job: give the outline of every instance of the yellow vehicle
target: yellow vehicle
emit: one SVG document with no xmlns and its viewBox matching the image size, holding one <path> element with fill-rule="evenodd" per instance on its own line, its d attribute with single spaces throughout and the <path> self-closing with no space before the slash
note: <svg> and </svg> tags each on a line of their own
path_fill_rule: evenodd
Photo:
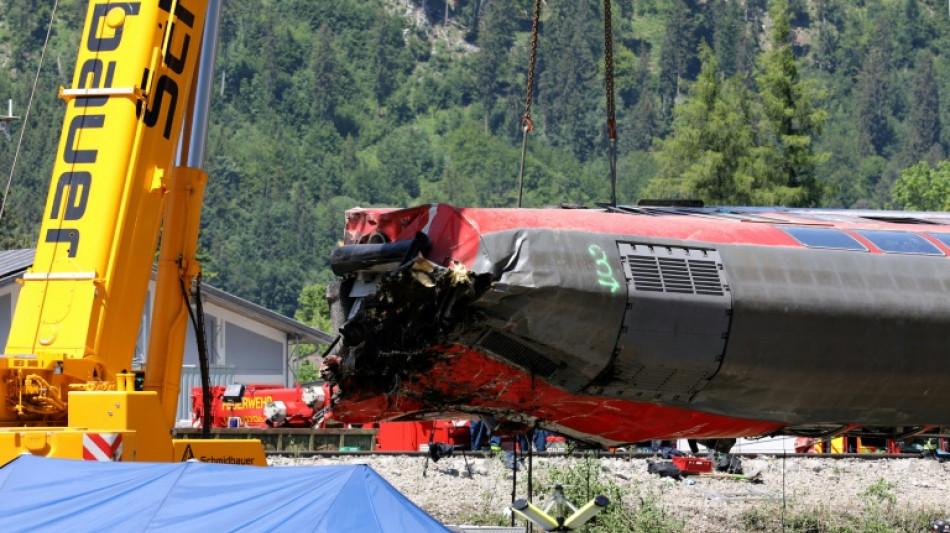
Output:
<svg viewBox="0 0 950 533">
<path fill-rule="evenodd" d="M 178 461 L 192 458 L 220 463 L 265 464 L 259 441 L 172 440 L 189 306 L 189 290 L 200 268 L 195 256 L 205 174 L 200 169 L 176 165 L 180 137 L 190 137 L 199 62 L 208 0 L 153 0 L 140 2 L 93 0 L 89 6 L 71 89 L 59 90 L 67 107 L 33 265 L 24 276 L 5 351 L 0 361 L 0 465 L 22 453 L 69 458 L 151 461 Z M 137 390 L 131 364 L 159 236 L 161 240 L 150 343 L 142 390 Z"/>
<path fill-rule="evenodd" d="M 814 453 L 895 453 L 891 448 L 892 444 L 888 439 L 882 438 L 874 438 L 854 436 L 839 436 L 832 438 L 815 440 L 814 445 Z"/>
</svg>

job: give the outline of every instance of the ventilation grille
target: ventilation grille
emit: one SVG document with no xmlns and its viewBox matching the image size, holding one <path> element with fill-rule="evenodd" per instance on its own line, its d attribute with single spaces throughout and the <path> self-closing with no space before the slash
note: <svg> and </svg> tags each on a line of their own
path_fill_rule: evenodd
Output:
<svg viewBox="0 0 950 533">
<path fill-rule="evenodd" d="M 708 295 L 723 295 L 723 286 L 721 282 L 717 265 L 714 261 L 636 255 L 628 257 L 631 278 L 636 290 L 645 291 Z"/>
<path fill-rule="evenodd" d="M 557 363 L 529 347 L 511 338 L 490 330 L 479 342 L 479 347 L 493 354 L 508 360 L 540 377 L 549 377 L 560 367 Z"/>
</svg>

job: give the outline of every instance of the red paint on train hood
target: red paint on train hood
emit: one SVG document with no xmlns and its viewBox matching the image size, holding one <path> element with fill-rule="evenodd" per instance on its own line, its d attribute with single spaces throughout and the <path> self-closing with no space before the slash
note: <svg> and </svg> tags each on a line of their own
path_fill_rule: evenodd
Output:
<svg viewBox="0 0 950 533">
<path fill-rule="evenodd" d="M 600 210 L 459 208 L 444 204 L 431 204 L 407 209 L 375 208 L 371 209 L 355 208 L 347 211 L 344 245 L 366 243 L 374 236 L 381 241 L 396 241 L 411 240 L 419 231 L 429 237 L 431 248 L 426 257 L 436 263 L 447 267 L 452 259 L 470 267 L 477 256 L 482 235 L 511 229 L 532 228 L 610 234 L 628 234 L 643 237 L 657 237 L 703 241 L 710 243 L 777 245 L 800 247 L 799 243 L 787 234 L 767 224 L 746 220 L 715 220 L 686 215 L 637 216 Z"/>
<path fill-rule="evenodd" d="M 366 383 L 342 383 L 343 390 L 357 392 L 345 394 L 334 408 L 335 414 L 348 421 L 363 423 L 417 416 L 421 413 L 490 413 L 502 419 L 520 421 L 530 426 L 534 419 L 542 420 L 545 427 L 566 435 L 594 441 L 610 446 L 657 438 L 726 438 L 738 435 L 762 435 L 783 427 L 781 424 L 722 416 L 649 403 L 573 395 L 550 385 L 518 369 L 464 347 L 445 346 L 437 348 L 437 362 L 425 373 L 416 374 L 399 384 L 397 389 L 385 392 L 356 387 Z"/>
</svg>

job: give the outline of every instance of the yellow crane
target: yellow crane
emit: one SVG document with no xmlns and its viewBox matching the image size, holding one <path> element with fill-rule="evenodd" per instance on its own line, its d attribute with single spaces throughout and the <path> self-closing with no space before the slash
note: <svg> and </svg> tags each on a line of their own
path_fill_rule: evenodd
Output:
<svg viewBox="0 0 950 533">
<path fill-rule="evenodd" d="M 189 142 L 208 0 L 153 0 L 137 2 L 93 1 L 89 4 L 71 89 L 60 89 L 66 110 L 32 269 L 24 275 L 7 345 L 0 360 L 0 464 L 22 453 L 69 458 L 151 461 L 177 461 L 192 458 L 221 463 L 264 464 L 263 449 L 258 441 L 172 440 L 188 311 L 188 290 L 201 267 L 195 257 L 205 175 L 199 168 L 175 165 L 180 139 Z M 143 390 L 136 390 L 132 359 L 159 238 L 158 275 Z"/>
</svg>

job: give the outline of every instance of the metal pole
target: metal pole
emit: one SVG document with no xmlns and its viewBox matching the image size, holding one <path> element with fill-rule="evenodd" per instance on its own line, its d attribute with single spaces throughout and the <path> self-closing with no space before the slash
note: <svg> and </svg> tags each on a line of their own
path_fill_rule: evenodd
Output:
<svg viewBox="0 0 950 533">
<path fill-rule="evenodd" d="M 522 208 L 523 186 L 523 181 L 525 165 L 527 143 L 528 139 L 528 133 L 530 130 L 530 122 L 526 121 L 523 130 L 523 143 L 521 155 L 521 160 L 519 172 L 518 187 L 518 194 L 517 207 Z"/>
<path fill-rule="evenodd" d="M 511 466 L 512 470 L 512 482 L 511 505 L 513 505 L 516 500 L 517 480 L 518 454 L 518 447 L 517 438 L 515 438 L 512 451 L 512 462 Z M 515 527 L 515 513 L 511 513 L 511 527 Z"/>
<path fill-rule="evenodd" d="M 221 0 L 208 0 L 206 23 L 202 44 L 196 89 L 191 132 L 188 149 L 187 166 L 195 168 L 202 168 L 204 163 L 209 117 L 210 106 L 216 50 L 218 41 L 220 15 L 222 6 Z"/>
</svg>

